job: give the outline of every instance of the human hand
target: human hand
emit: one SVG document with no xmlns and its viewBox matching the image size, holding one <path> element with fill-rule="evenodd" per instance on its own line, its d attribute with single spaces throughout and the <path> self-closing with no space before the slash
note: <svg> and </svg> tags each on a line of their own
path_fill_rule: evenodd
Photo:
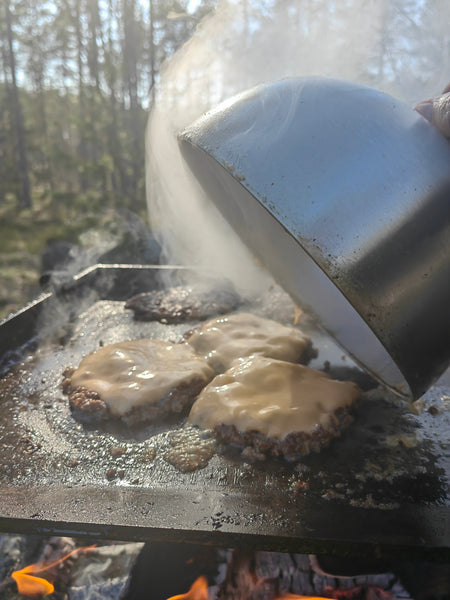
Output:
<svg viewBox="0 0 450 600">
<path fill-rule="evenodd" d="M 450 84 L 448 84 L 442 93 L 442 94 L 436 97 L 419 103 L 415 108 L 415 110 L 437 127 L 445 137 L 450 138 Z"/>
</svg>

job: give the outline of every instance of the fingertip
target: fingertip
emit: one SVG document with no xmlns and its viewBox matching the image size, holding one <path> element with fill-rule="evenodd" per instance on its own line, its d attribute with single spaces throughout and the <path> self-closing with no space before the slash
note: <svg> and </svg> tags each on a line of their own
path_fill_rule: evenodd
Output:
<svg viewBox="0 0 450 600">
<path fill-rule="evenodd" d="M 433 109 L 433 101 L 431 100 L 427 100 L 421 102 L 415 106 L 415 110 L 420 114 L 426 119 L 431 122 L 432 121 Z"/>
</svg>

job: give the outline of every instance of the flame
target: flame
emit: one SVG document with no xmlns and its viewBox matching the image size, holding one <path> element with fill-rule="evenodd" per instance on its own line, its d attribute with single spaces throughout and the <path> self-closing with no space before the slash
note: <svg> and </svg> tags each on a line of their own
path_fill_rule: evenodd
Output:
<svg viewBox="0 0 450 600">
<path fill-rule="evenodd" d="M 91 550 L 97 546 L 92 544 L 92 546 L 77 548 L 72 551 L 61 558 L 49 564 L 43 563 L 35 563 L 27 566 L 21 570 L 15 571 L 11 575 L 17 585 L 19 594 L 26 596 L 35 596 L 40 595 L 44 597 L 50 594 L 54 591 L 54 585 L 42 577 L 37 577 L 35 574 L 44 572 L 60 564 L 77 552 L 86 552 Z"/>
<path fill-rule="evenodd" d="M 208 600 L 208 582 L 205 576 L 201 576 L 196 579 L 187 593 L 179 595 L 177 595 L 167 599 L 168 600 Z"/>
<path fill-rule="evenodd" d="M 288 593 L 287 593 L 282 596 L 276 598 L 275 600 L 330 600 L 329 598 L 323 597 L 319 597 L 315 596 L 313 597 L 309 596 L 299 595 Z"/>
<path fill-rule="evenodd" d="M 304 311 L 298 306 L 295 303 L 294 305 L 294 325 L 297 325 L 301 316 L 302 315 Z"/>
<path fill-rule="evenodd" d="M 32 569 L 38 565 L 30 565 L 21 570 L 13 572 L 12 577 L 16 582 L 19 593 L 26 596 L 40 595 L 44 597 L 50 594 L 54 591 L 54 585 L 43 578 L 28 574 L 27 569 Z"/>
</svg>

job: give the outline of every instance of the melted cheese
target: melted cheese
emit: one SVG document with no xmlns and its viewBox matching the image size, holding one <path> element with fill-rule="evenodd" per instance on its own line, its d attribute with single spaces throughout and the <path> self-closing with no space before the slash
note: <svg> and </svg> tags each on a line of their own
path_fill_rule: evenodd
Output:
<svg viewBox="0 0 450 600">
<path fill-rule="evenodd" d="M 205 429 L 211 429 L 220 424 L 234 425 L 239 431 L 258 431 L 267 436 L 281 439 L 293 432 L 312 432 L 319 424 L 326 428 L 337 409 L 350 406 L 359 396 L 359 390 L 355 383 L 336 381 L 326 374 L 303 366 L 259 356 L 255 356 L 235 365 L 225 373 L 217 376 L 202 391 L 191 409 L 189 421 Z"/>
<path fill-rule="evenodd" d="M 82 386 L 97 392 L 109 407 L 112 414 L 120 416 L 125 414 L 135 407 L 148 403 L 156 403 L 169 392 L 182 384 L 189 384 L 192 380 L 200 378 L 206 385 L 212 378 L 214 373 L 205 360 L 197 355 L 187 343 L 175 344 L 153 339 L 142 339 L 105 346 L 85 357 L 71 376 L 72 387 Z"/>
<path fill-rule="evenodd" d="M 291 362 L 301 362 L 307 352 L 311 347 L 311 340 L 298 329 L 291 327 L 286 327 L 272 320 L 266 319 L 245 313 L 236 313 L 211 320 L 205 323 L 188 339 L 188 343 L 201 355 L 205 357 L 211 366 L 218 372 L 227 370 L 235 360 L 242 360 L 253 355 L 261 355 Z"/>
</svg>

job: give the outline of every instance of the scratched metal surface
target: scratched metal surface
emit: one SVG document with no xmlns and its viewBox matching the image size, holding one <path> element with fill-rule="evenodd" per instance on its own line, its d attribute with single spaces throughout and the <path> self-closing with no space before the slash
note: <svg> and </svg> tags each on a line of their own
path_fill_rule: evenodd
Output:
<svg viewBox="0 0 450 600">
<path fill-rule="evenodd" d="M 52 340 L 59 327 L 64 331 L 64 343 L 44 343 L 0 379 L 0 530 L 34 533 L 78 534 L 119 539 L 168 539 L 232 546 L 242 544 L 281 550 L 322 552 L 433 553 L 448 555 L 450 544 L 448 484 L 450 475 L 450 387 L 444 378 L 423 397 L 417 413 L 370 382 L 328 337 L 305 321 L 320 355 L 310 365 L 321 369 L 327 360 L 337 373 L 344 371 L 362 381 L 367 388 L 355 412 L 355 421 L 343 436 L 322 452 L 292 463 L 273 459 L 257 465 L 244 462 L 236 450 L 219 448 L 204 468 L 183 474 L 166 460 L 167 451 L 174 446 L 174 432 L 183 431 L 184 419 L 131 429 L 114 426 L 88 428 L 74 421 L 61 388 L 62 371 L 102 344 L 145 336 L 177 341 L 191 324 L 137 323 L 121 301 L 99 300 L 70 322 L 54 303 L 39 320 L 47 326 Z M 272 291 L 253 309 L 258 313 L 285 321 L 292 319 L 293 307 L 282 293 Z"/>
</svg>

